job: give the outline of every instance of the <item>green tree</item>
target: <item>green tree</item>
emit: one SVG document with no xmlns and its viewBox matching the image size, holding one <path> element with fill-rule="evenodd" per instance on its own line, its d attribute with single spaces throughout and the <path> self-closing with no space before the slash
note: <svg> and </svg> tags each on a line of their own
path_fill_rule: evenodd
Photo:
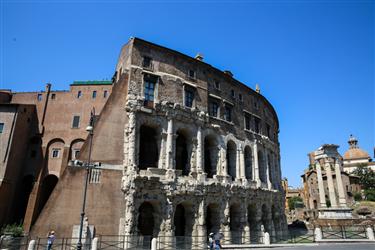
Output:
<svg viewBox="0 0 375 250">
<path fill-rule="evenodd" d="M 303 201 L 301 197 L 295 196 L 296 197 L 292 197 L 288 199 L 288 202 L 289 210 L 293 210 L 297 207 L 303 207 Z"/>
<path fill-rule="evenodd" d="M 375 171 L 372 170 L 364 164 L 360 164 L 353 172 L 353 174 L 359 177 L 359 183 L 364 190 L 373 189 L 375 188 Z"/>
</svg>

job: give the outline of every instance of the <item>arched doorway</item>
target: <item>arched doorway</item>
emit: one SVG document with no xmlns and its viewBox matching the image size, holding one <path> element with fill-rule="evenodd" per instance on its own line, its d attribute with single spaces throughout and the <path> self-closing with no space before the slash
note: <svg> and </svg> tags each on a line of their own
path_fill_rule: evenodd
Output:
<svg viewBox="0 0 375 250">
<path fill-rule="evenodd" d="M 241 210 L 239 204 L 234 204 L 230 206 L 230 226 L 231 238 L 231 242 L 234 244 L 238 244 L 242 243 L 242 237 L 241 218 Z"/>
<path fill-rule="evenodd" d="M 152 236 L 154 232 L 155 221 L 154 214 L 154 209 L 151 203 L 147 202 L 145 202 L 139 207 L 138 224 L 138 231 L 140 235 L 147 236 Z"/>
<path fill-rule="evenodd" d="M 259 241 L 259 232 L 256 217 L 257 219 L 257 212 L 255 204 L 249 204 L 247 208 L 247 218 L 250 229 L 250 239 L 251 243 L 258 243 Z"/>
<path fill-rule="evenodd" d="M 228 175 L 231 176 L 232 180 L 235 180 L 236 176 L 236 158 L 237 154 L 236 145 L 233 141 L 229 140 L 227 144 L 227 150 L 226 154 L 227 166 Z"/>
<path fill-rule="evenodd" d="M 216 138 L 212 135 L 209 135 L 205 137 L 204 142 L 204 170 L 207 175 L 208 178 L 212 178 L 216 173 L 217 164 L 218 160 L 218 146 Z"/>
<path fill-rule="evenodd" d="M 58 177 L 54 175 L 48 175 L 42 180 L 40 202 L 39 208 L 39 212 L 41 211 L 47 202 L 56 185 L 58 181 Z"/>
<path fill-rule="evenodd" d="M 139 169 L 141 170 L 145 170 L 150 167 L 155 168 L 159 167 L 158 166 L 158 154 L 157 135 L 157 131 L 155 128 L 144 125 L 143 124 L 140 128 L 139 159 Z"/>
<path fill-rule="evenodd" d="M 183 205 L 182 204 L 178 204 L 176 208 L 174 218 L 175 236 L 185 236 L 186 221 L 185 218 L 185 209 Z"/>
<path fill-rule="evenodd" d="M 246 179 L 251 180 L 252 180 L 252 155 L 250 146 L 246 146 L 244 150 L 245 166 L 245 175 Z"/>
<path fill-rule="evenodd" d="M 187 175 L 189 174 L 189 153 L 188 147 L 191 146 L 188 142 L 188 138 L 187 133 L 183 133 L 185 132 L 181 130 L 178 130 L 176 134 L 177 134 L 176 143 L 176 158 L 175 156 L 176 162 L 176 169 L 182 171 L 182 175 L 186 176 Z"/>
<path fill-rule="evenodd" d="M 212 203 L 207 206 L 206 215 L 206 231 L 208 236 L 210 233 L 214 233 L 219 232 L 220 228 L 220 210 L 219 205 L 215 203 Z"/>
</svg>

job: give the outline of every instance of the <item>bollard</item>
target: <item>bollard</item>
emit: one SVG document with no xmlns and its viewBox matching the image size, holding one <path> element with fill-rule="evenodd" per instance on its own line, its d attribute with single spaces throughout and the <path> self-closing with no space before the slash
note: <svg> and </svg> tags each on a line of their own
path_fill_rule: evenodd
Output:
<svg viewBox="0 0 375 250">
<path fill-rule="evenodd" d="M 28 248 L 28 250 L 34 250 L 35 249 L 36 241 L 35 240 L 31 240 L 29 243 Z"/>
<path fill-rule="evenodd" d="M 369 240 L 374 241 L 375 241 L 375 238 L 373 229 L 371 227 L 367 227 L 366 229 L 366 233 Z"/>
<path fill-rule="evenodd" d="M 321 241 L 322 239 L 322 233 L 321 228 L 317 227 L 316 227 L 314 231 L 314 238 L 315 242 Z"/>
<path fill-rule="evenodd" d="M 270 245 L 270 236 L 268 232 L 265 232 L 264 235 L 264 245 Z"/>
<path fill-rule="evenodd" d="M 157 248 L 157 239 L 156 238 L 152 238 L 151 243 L 151 250 L 156 250 Z"/>
<path fill-rule="evenodd" d="M 98 248 L 98 237 L 95 237 L 92 241 L 92 246 L 91 250 L 97 250 Z"/>
</svg>

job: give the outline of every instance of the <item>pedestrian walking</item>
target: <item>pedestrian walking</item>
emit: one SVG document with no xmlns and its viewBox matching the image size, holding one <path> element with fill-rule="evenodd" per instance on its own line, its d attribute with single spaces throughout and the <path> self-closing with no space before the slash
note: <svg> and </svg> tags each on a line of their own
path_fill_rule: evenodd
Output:
<svg viewBox="0 0 375 250">
<path fill-rule="evenodd" d="M 48 234 L 47 239 L 47 250 L 51 250 L 52 248 L 53 243 L 55 239 L 55 233 L 54 231 L 50 231 Z"/>
<path fill-rule="evenodd" d="M 213 239 L 214 233 L 211 232 L 209 235 L 209 246 L 210 250 L 213 250 L 214 248 L 214 237 Z"/>
</svg>

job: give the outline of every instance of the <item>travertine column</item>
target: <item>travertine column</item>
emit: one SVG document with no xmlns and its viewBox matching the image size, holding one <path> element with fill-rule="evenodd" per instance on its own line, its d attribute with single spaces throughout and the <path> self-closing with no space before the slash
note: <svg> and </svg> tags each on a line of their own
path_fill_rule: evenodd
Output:
<svg viewBox="0 0 375 250">
<path fill-rule="evenodd" d="M 240 179 L 241 177 L 241 167 L 242 169 L 240 155 L 241 154 L 240 151 L 240 145 L 237 145 L 236 152 L 236 178 L 234 179 Z"/>
<path fill-rule="evenodd" d="M 166 168 L 169 169 L 174 169 L 174 151 L 173 142 L 174 136 L 173 119 L 171 118 L 169 118 L 168 123 L 167 133 L 166 150 Z"/>
<path fill-rule="evenodd" d="M 254 158 L 253 165 L 253 180 L 256 181 L 257 185 L 257 187 L 260 187 L 261 183 L 259 176 L 259 164 L 258 157 L 257 142 L 255 141 L 253 149 L 253 154 Z"/>
<path fill-rule="evenodd" d="M 162 169 L 165 168 L 165 163 L 164 163 L 166 159 L 165 160 L 166 151 L 166 147 L 167 133 L 166 133 L 163 131 L 161 135 L 161 139 L 160 150 L 159 159 L 158 168 Z"/>
<path fill-rule="evenodd" d="M 240 163 L 240 177 L 243 181 L 244 180 L 246 179 L 245 172 L 245 163 L 244 150 L 242 146 L 241 145 L 239 149 Z"/>
<path fill-rule="evenodd" d="M 335 166 L 335 170 L 337 186 L 339 197 L 339 203 L 341 207 L 346 207 L 346 202 L 345 191 L 343 186 L 341 172 L 340 165 L 338 161 L 338 159 L 336 159 Z"/>
<path fill-rule="evenodd" d="M 203 173 L 203 144 L 202 131 L 200 126 L 198 126 L 197 135 L 197 140 L 196 157 L 197 161 L 196 166 L 197 172 L 201 173 L 202 171 Z"/>
<path fill-rule="evenodd" d="M 230 220 L 230 206 L 228 201 L 226 201 L 223 213 L 224 216 L 220 228 L 221 226 L 221 230 L 224 234 L 224 237 L 226 242 L 231 242 L 231 237 L 230 224 L 229 226 Z"/>
<path fill-rule="evenodd" d="M 128 149 L 127 153 L 128 159 L 128 164 L 127 169 L 130 170 L 135 170 L 137 158 L 136 160 L 136 148 L 137 148 L 136 144 L 137 138 L 136 133 L 137 135 L 136 113 L 134 112 L 130 112 L 129 115 L 129 119 L 127 131 L 128 145 Z"/>
<path fill-rule="evenodd" d="M 318 161 L 314 164 L 316 165 L 317 177 L 318 183 L 318 187 L 320 202 L 320 207 L 324 208 L 326 207 L 325 194 L 324 186 L 323 181 L 321 167 L 319 162 Z"/>
<path fill-rule="evenodd" d="M 270 179 L 270 171 L 271 171 L 269 159 L 267 150 L 264 151 L 265 158 L 266 172 L 267 187 L 270 191 L 272 189 L 272 185 Z"/>
<path fill-rule="evenodd" d="M 332 179 L 331 164 L 328 162 L 326 162 L 325 165 L 325 169 L 327 177 L 327 183 L 329 192 L 329 196 L 331 204 L 331 207 L 337 207 L 336 195 L 335 192 L 333 178 Z"/>
<path fill-rule="evenodd" d="M 228 169 L 226 155 L 226 148 L 222 147 L 220 149 L 220 159 L 222 166 L 222 168 L 219 163 L 219 175 L 227 176 L 228 174 Z"/>
</svg>

